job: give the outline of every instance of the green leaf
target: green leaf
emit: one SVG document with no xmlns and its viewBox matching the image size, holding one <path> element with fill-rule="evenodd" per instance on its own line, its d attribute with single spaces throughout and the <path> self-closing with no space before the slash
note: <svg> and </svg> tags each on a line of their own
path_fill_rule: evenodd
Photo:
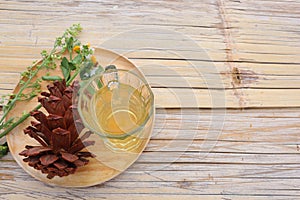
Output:
<svg viewBox="0 0 300 200">
<path fill-rule="evenodd" d="M 78 54 L 72 61 L 72 62 L 74 65 L 79 64 L 82 62 L 82 58 L 81 54 Z"/>
<path fill-rule="evenodd" d="M 6 142 L 5 144 L 1 145 L 0 146 L 0 158 L 4 156 L 8 153 L 8 147 Z"/>
<path fill-rule="evenodd" d="M 57 37 L 55 43 L 55 45 L 60 46 L 62 45 L 62 37 Z"/>
<path fill-rule="evenodd" d="M 70 70 L 75 70 L 76 69 L 76 65 L 71 62 L 69 62 L 69 66 Z"/>
<path fill-rule="evenodd" d="M 48 56 L 48 52 L 46 50 L 42 50 L 41 54 L 43 58 L 46 58 Z"/>
<path fill-rule="evenodd" d="M 47 81 L 51 81 L 62 80 L 62 78 L 58 76 L 42 76 L 42 80 Z"/>
<path fill-rule="evenodd" d="M 64 57 L 61 62 L 61 65 L 66 68 L 68 68 L 68 63 L 69 63 L 66 57 Z"/>
<path fill-rule="evenodd" d="M 72 37 L 70 37 L 67 42 L 67 48 L 69 52 L 72 52 L 73 50 L 73 44 L 74 38 Z"/>
<path fill-rule="evenodd" d="M 82 31 L 82 28 L 80 24 L 74 24 L 67 30 L 69 34 L 75 37 Z"/>
<path fill-rule="evenodd" d="M 69 63 L 66 57 L 64 57 L 61 62 L 61 67 L 63 75 L 66 81 L 69 79 L 71 70 L 70 71 Z"/>
<path fill-rule="evenodd" d="M 101 81 L 99 80 L 98 79 L 97 84 L 98 88 L 102 88 L 103 85 Z"/>
</svg>

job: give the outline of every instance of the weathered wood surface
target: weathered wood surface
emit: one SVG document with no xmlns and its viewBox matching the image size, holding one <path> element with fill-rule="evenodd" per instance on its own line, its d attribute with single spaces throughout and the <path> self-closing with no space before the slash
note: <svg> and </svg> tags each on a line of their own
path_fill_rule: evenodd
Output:
<svg viewBox="0 0 300 200">
<path fill-rule="evenodd" d="M 0 160 L 0 197 L 6 199 L 30 199 L 34 198 L 57 199 L 233 199 L 300 199 L 300 136 L 299 131 L 300 95 L 300 2 L 296 0 L 267 0 L 239 1 L 219 0 L 131 1 L 70 1 L 66 0 L 60 1 L 7 1 L 1 0 L 0 8 L 0 93 L 4 94 L 12 91 L 18 81 L 20 72 L 35 59 L 39 59 L 39 52 L 44 48 L 51 48 L 54 38 L 72 23 L 80 22 L 84 28 L 82 40 L 98 46 L 109 48 L 123 54 L 142 69 L 153 88 L 156 98 L 157 113 L 154 133 L 146 150 L 137 162 L 121 175 L 102 185 L 81 189 L 68 189 L 49 186 L 35 180 L 25 173 L 9 155 Z M 199 46 L 194 46 L 175 32 L 182 34 Z M 125 37 L 123 31 L 131 31 Z M 219 108 L 211 110 L 206 108 Z"/>
</svg>

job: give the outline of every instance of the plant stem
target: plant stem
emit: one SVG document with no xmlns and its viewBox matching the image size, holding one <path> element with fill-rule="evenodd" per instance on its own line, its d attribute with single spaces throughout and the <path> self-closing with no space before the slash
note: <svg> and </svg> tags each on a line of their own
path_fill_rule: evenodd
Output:
<svg viewBox="0 0 300 200">
<path fill-rule="evenodd" d="M 6 110 L 5 111 L 0 121 L 1 123 L 2 125 L 3 123 L 3 122 L 7 115 L 9 113 L 16 101 L 16 99 L 17 95 L 11 102 L 9 108 Z"/>
<path fill-rule="evenodd" d="M 7 127 L 5 126 L 9 124 L 15 119 L 12 117 L 4 123 L 1 124 L 0 129 L 3 129 L 5 127 Z"/>
<path fill-rule="evenodd" d="M 1 138 L 7 134 L 17 126 L 26 120 L 30 115 L 30 113 L 26 113 L 8 128 L 0 134 L 0 138 Z M 42 106 L 41 104 L 37 104 L 39 105 L 37 106 L 32 110 L 37 110 L 41 108 Z"/>
<path fill-rule="evenodd" d="M 19 97 L 22 93 L 24 90 L 25 89 L 26 89 L 28 85 L 31 81 L 36 75 L 39 71 L 45 64 L 45 60 L 47 59 L 44 59 L 39 69 L 38 67 L 33 74 L 31 74 L 27 81 L 25 83 L 18 92 L 15 96 L 14 98 L 9 105 L 8 109 L 6 110 L 5 111 L 0 121 L 0 123 L 2 123 L 8 114 L 14 106 Z M 53 49 L 49 55 L 49 56 L 53 54 L 55 51 L 55 49 Z M 33 66 L 35 66 L 40 62 L 42 61 L 40 60 L 36 62 Z"/>
<path fill-rule="evenodd" d="M 69 83 L 73 83 L 72 82 L 76 77 L 78 74 L 80 70 L 79 68 L 78 70 L 76 70 L 72 77 L 66 82 L 66 85 L 68 86 L 71 84 Z"/>
<path fill-rule="evenodd" d="M 72 51 L 69 52 L 70 62 L 72 59 Z"/>
</svg>

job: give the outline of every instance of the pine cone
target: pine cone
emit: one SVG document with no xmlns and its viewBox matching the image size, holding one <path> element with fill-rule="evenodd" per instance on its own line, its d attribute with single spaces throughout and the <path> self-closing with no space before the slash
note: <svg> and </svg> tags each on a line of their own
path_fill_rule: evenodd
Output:
<svg viewBox="0 0 300 200">
<path fill-rule="evenodd" d="M 38 121 L 32 121 L 30 126 L 28 126 L 23 132 L 39 142 L 42 146 L 25 146 L 26 150 L 22 151 L 19 155 L 26 157 L 23 161 L 28 162 L 29 166 L 42 171 L 42 173 L 48 174 L 47 178 L 51 179 L 55 176 L 63 177 L 74 173 L 78 167 L 86 165 L 89 162 L 88 157 L 93 157 L 94 155 L 89 152 L 82 152 L 83 148 L 94 144 L 94 141 L 84 141 L 89 137 L 91 133 L 90 131 L 86 132 L 80 137 L 79 136 L 84 127 L 76 109 L 76 106 L 72 105 L 72 96 L 79 87 L 77 80 L 70 86 L 66 87 L 65 80 L 61 81 L 57 81 L 47 87 L 50 92 L 41 92 L 42 96 L 38 100 L 46 110 L 48 112 L 48 116 L 41 111 L 35 111 L 30 114 Z M 74 115 L 76 120 L 74 122 Z"/>
</svg>

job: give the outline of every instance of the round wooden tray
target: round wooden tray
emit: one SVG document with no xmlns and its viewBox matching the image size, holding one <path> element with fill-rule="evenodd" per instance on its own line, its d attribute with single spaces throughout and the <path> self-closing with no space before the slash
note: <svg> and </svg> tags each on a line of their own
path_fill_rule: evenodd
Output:
<svg viewBox="0 0 300 200">
<path fill-rule="evenodd" d="M 19 165 L 28 173 L 35 178 L 50 185 L 55 185 L 67 187 L 85 187 L 99 184 L 109 180 L 116 176 L 125 170 L 136 161 L 146 146 L 148 142 L 153 128 L 154 114 L 145 130 L 145 137 L 140 147 L 133 152 L 116 152 L 112 151 L 106 147 L 100 137 L 95 134 L 91 135 L 89 140 L 93 140 L 97 143 L 87 149 L 97 156 L 95 158 L 91 158 L 89 163 L 85 166 L 78 168 L 75 174 L 64 177 L 55 177 L 51 179 L 46 178 L 46 175 L 37 170 L 36 170 L 23 161 L 23 157 L 18 154 L 25 149 L 25 145 L 37 145 L 38 143 L 27 135 L 23 134 L 23 130 L 29 125 L 31 121 L 35 121 L 31 116 L 7 135 L 7 140 L 11 154 Z M 124 57 L 114 52 L 96 47 L 94 55 L 96 56 L 98 62 L 104 67 L 110 64 L 114 64 L 119 69 L 133 70 L 141 76 L 145 76 L 138 70 L 134 64 Z M 7 117 L 9 118 L 13 116 L 20 116 L 25 111 L 31 111 L 37 104 L 37 98 L 35 98 L 30 101 L 18 102 L 14 108 Z M 61 74 L 60 68 L 58 66 L 56 70 L 50 71 L 51 75 Z M 43 82 L 42 90 L 46 90 L 47 82 Z M 41 71 L 37 76 L 37 78 L 45 74 L 45 71 Z M 14 91 L 18 91 L 19 87 L 18 84 Z"/>
</svg>

